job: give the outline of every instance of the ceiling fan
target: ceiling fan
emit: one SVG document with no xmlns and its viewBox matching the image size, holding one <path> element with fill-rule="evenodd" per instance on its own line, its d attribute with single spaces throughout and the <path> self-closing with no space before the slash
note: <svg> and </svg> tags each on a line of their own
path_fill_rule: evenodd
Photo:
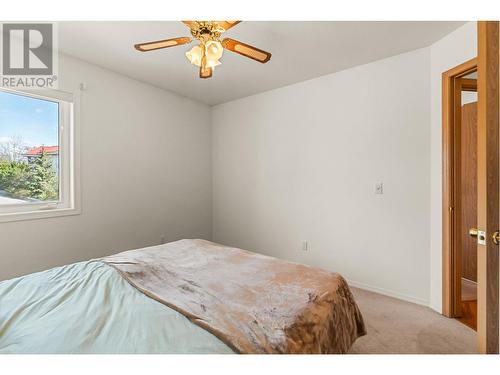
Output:
<svg viewBox="0 0 500 375">
<path fill-rule="evenodd" d="M 134 47 L 139 51 L 144 52 L 177 46 L 190 43 L 195 39 L 199 41 L 199 44 L 193 47 L 190 51 L 186 52 L 186 56 L 191 63 L 199 67 L 199 74 L 200 78 L 210 78 L 215 67 L 221 64 L 220 60 L 224 49 L 234 52 L 262 63 L 265 63 L 270 60 L 272 54 L 252 46 L 230 38 L 224 38 L 221 42 L 220 35 L 242 21 L 182 21 L 185 25 L 189 27 L 193 38 L 189 37 L 181 37 L 137 44 Z"/>
</svg>

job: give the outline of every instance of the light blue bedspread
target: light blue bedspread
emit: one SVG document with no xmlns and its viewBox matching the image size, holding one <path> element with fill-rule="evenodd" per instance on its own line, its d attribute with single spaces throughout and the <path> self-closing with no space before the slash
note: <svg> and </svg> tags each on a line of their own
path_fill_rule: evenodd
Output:
<svg viewBox="0 0 500 375">
<path fill-rule="evenodd" d="M 68 265 L 10 280 L 0 282 L 0 353 L 232 353 L 231 349 L 209 332 L 192 323 L 183 315 L 144 295 L 129 284 L 113 268 L 99 261 L 90 261 Z"/>
</svg>

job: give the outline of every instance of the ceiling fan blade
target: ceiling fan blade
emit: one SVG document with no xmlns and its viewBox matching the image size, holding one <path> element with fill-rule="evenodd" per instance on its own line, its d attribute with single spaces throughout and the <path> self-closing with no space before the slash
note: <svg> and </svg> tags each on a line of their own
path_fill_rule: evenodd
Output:
<svg viewBox="0 0 500 375">
<path fill-rule="evenodd" d="M 199 76 L 199 77 L 204 79 L 212 77 L 213 70 L 211 67 L 207 67 L 203 65 L 201 67 L 200 65 Z"/>
<path fill-rule="evenodd" d="M 191 29 L 196 25 L 196 21 L 182 21 L 182 23 L 183 23 Z"/>
<path fill-rule="evenodd" d="M 222 27 L 226 31 L 235 26 L 241 22 L 243 21 L 216 21 L 218 25 Z"/>
<path fill-rule="evenodd" d="M 143 43 L 137 44 L 133 47 L 139 51 L 143 52 L 166 48 L 189 43 L 193 40 L 189 37 L 178 37 L 180 38 L 175 38 Z"/>
<path fill-rule="evenodd" d="M 223 47 L 229 50 L 260 62 L 265 63 L 270 60 L 272 54 L 252 46 L 238 41 L 230 38 L 225 38 L 222 42 Z"/>
<path fill-rule="evenodd" d="M 212 68 L 207 66 L 207 60 L 206 56 L 203 56 L 202 58 L 200 67 L 199 72 L 199 77 L 204 79 L 209 78 L 212 76 L 213 70 Z"/>
</svg>

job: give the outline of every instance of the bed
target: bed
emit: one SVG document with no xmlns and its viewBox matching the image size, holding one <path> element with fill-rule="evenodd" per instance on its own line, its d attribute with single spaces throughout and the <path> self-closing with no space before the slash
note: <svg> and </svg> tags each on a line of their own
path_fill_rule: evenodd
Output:
<svg viewBox="0 0 500 375">
<path fill-rule="evenodd" d="M 212 353 L 346 353 L 358 337 L 366 334 L 363 319 L 346 282 L 340 275 L 323 270 L 201 240 L 180 240 L 163 245 L 128 251 L 107 257 L 68 265 L 10 280 L 0 282 L 0 353 Z"/>
</svg>

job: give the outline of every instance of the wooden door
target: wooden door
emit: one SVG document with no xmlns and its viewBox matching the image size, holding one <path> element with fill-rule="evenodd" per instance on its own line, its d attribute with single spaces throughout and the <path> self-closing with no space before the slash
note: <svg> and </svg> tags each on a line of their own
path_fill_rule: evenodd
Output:
<svg viewBox="0 0 500 375">
<path fill-rule="evenodd" d="M 477 312 L 478 348 L 481 353 L 498 353 L 499 347 L 499 261 L 498 246 L 494 241 L 494 236 L 499 228 L 499 160 L 500 156 L 499 139 L 499 22 L 481 21 L 478 25 L 478 63 L 477 67 L 478 75 L 478 114 L 477 183 L 478 201 L 477 205 L 478 213 L 478 229 L 485 232 L 485 240 L 483 244 L 478 241 L 477 249 L 478 285 L 478 308 Z"/>
</svg>

